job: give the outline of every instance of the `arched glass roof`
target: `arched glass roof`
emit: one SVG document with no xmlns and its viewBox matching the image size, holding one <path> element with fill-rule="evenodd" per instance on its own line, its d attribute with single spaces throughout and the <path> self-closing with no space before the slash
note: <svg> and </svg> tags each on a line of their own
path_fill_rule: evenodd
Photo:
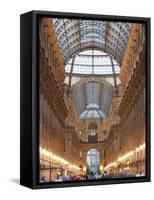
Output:
<svg viewBox="0 0 154 200">
<path fill-rule="evenodd" d="M 96 81 L 88 81 L 86 82 L 81 83 L 83 84 L 78 83 L 74 86 L 73 87 L 73 91 L 72 98 L 74 103 L 76 107 L 77 112 L 79 117 L 79 119 L 105 119 L 107 116 L 109 110 L 113 95 L 112 90 L 112 88 L 107 84 L 105 82 L 103 83 Z"/>
<path fill-rule="evenodd" d="M 131 29 L 131 23 L 117 22 L 112 22 L 92 20 L 69 19 L 55 18 L 53 18 L 53 22 L 59 45 L 63 57 L 64 63 L 65 64 L 67 64 L 70 59 L 71 58 L 79 52 L 90 49 L 100 50 L 112 56 L 117 62 L 120 66 L 122 63 L 123 57 L 126 49 L 130 31 Z"/>
<path fill-rule="evenodd" d="M 103 52 L 95 50 L 89 50 L 76 54 L 73 59 L 72 57 L 70 60 L 67 64 L 65 68 L 66 73 L 78 74 L 79 76 L 80 74 L 87 75 L 104 75 L 119 74 L 120 70 L 120 68 L 116 61 L 110 56 Z"/>
<path fill-rule="evenodd" d="M 119 77 L 118 77 L 125 52 L 127 45 L 132 24 L 123 22 L 112 22 L 106 21 L 74 19 L 56 18 L 52 18 L 52 21 L 57 38 L 57 41 L 62 55 L 63 61 L 65 65 L 66 77 L 65 82 L 68 86 L 69 90 L 72 91 L 72 99 L 76 108 L 77 113 L 80 119 L 103 119 L 107 117 L 110 107 L 113 95 L 113 87 L 116 91 L 119 81 Z M 94 78 L 99 77 L 102 82 Z M 81 80 L 86 79 L 86 82 Z"/>
</svg>

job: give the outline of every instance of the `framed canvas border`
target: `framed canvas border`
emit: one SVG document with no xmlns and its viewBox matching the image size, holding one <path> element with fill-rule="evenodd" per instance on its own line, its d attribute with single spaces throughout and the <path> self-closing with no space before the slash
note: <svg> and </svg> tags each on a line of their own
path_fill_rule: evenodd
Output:
<svg viewBox="0 0 154 200">
<path fill-rule="evenodd" d="M 151 117 L 151 73 L 150 68 L 151 64 L 150 60 L 151 60 L 151 18 L 134 17 L 124 16 L 102 15 L 89 14 L 77 13 L 53 12 L 47 11 L 31 11 L 20 16 L 20 184 L 29 187 L 33 189 L 44 188 L 66 187 L 92 185 L 97 185 L 127 183 L 147 182 L 151 181 L 151 123 L 150 125 Z M 39 19 L 42 17 L 56 17 L 76 19 L 90 19 L 95 20 L 116 21 L 138 23 L 144 23 L 146 28 L 146 75 L 145 73 L 146 79 L 146 177 L 124 178 L 117 178 L 106 180 L 97 180 L 79 181 L 48 183 L 39 183 L 39 34 L 38 36 L 39 30 Z"/>
</svg>

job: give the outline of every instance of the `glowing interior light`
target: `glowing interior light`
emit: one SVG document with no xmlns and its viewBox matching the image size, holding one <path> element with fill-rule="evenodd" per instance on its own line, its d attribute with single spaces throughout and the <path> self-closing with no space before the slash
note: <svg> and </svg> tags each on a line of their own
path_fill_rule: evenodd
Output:
<svg viewBox="0 0 154 200">
<path fill-rule="evenodd" d="M 53 154 L 52 156 L 52 160 L 53 159 L 62 163 L 66 165 L 69 164 L 67 163 L 69 162 L 64 159 L 60 157 Z"/>
<path fill-rule="evenodd" d="M 54 159 L 53 160 L 61 162 L 63 164 L 67 165 L 69 162 L 66 160 L 56 155 L 55 155 L 51 152 L 50 152 L 45 149 L 42 149 L 40 146 L 40 154 L 41 154 L 50 158 L 50 159 Z"/>
<path fill-rule="evenodd" d="M 136 148 L 136 152 L 138 152 L 145 149 L 145 143 L 143 143 L 143 144 Z"/>
<path fill-rule="evenodd" d="M 108 168 L 117 166 L 117 162 L 115 162 L 108 164 L 105 168 L 105 169 L 109 169 Z"/>
<path fill-rule="evenodd" d="M 84 172 L 86 172 L 86 166 L 84 166 L 83 169 Z"/>
<path fill-rule="evenodd" d="M 101 164 L 100 169 L 101 172 L 103 170 L 103 166 Z"/>
<path fill-rule="evenodd" d="M 145 149 L 145 143 L 141 145 L 140 146 L 139 148 L 142 150 Z"/>
<path fill-rule="evenodd" d="M 135 152 L 131 151 L 126 154 L 120 157 L 119 157 L 117 161 L 119 162 L 128 158 L 133 155 L 135 154 L 133 153 Z"/>
<path fill-rule="evenodd" d="M 78 166 L 74 165 L 69 165 L 69 168 L 71 168 L 79 171 L 80 169 Z"/>
<path fill-rule="evenodd" d="M 140 150 L 137 146 L 136 151 L 137 152 L 141 151 Z"/>
</svg>

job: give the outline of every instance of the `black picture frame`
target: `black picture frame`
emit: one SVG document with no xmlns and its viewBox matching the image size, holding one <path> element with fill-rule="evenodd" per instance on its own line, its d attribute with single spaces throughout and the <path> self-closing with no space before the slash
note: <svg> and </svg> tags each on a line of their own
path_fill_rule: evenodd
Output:
<svg viewBox="0 0 154 200">
<path fill-rule="evenodd" d="M 33 189 L 46 188 L 65 187 L 94 185 L 113 184 L 126 183 L 149 182 L 151 179 L 151 138 L 150 129 L 151 101 L 150 103 L 151 95 L 150 70 L 151 62 L 150 64 L 151 48 L 151 29 L 151 23 L 150 18 L 136 17 L 121 16 L 101 15 L 90 14 L 74 13 L 54 12 L 46 11 L 32 11 L 21 15 L 20 18 L 20 184 Z M 119 178 L 104 180 L 73 181 L 69 182 L 39 183 L 39 133 L 39 80 L 38 57 L 38 20 L 40 16 L 52 17 L 71 18 L 100 20 L 101 19 L 108 21 L 135 22 L 133 23 L 144 23 L 146 28 L 146 41 L 147 39 L 146 48 L 146 176 L 142 177 L 131 178 Z"/>
</svg>

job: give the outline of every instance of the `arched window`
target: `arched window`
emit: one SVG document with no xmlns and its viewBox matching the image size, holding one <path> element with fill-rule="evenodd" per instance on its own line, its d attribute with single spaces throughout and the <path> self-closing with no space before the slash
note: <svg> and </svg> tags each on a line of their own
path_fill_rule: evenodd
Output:
<svg viewBox="0 0 154 200">
<path fill-rule="evenodd" d="M 90 149 L 87 153 L 87 172 L 89 175 L 92 171 L 94 174 L 99 171 L 99 167 L 100 157 L 98 150 L 94 149 Z"/>
<path fill-rule="evenodd" d="M 93 136 L 97 134 L 97 128 L 98 130 L 97 124 L 93 123 L 91 123 L 90 125 L 89 123 L 88 130 L 88 135 L 89 135 Z"/>
<path fill-rule="evenodd" d="M 91 123 L 88 127 L 88 142 L 90 143 L 94 143 L 98 141 L 97 132 L 97 128 L 98 130 L 97 124 L 93 123 Z"/>
</svg>

